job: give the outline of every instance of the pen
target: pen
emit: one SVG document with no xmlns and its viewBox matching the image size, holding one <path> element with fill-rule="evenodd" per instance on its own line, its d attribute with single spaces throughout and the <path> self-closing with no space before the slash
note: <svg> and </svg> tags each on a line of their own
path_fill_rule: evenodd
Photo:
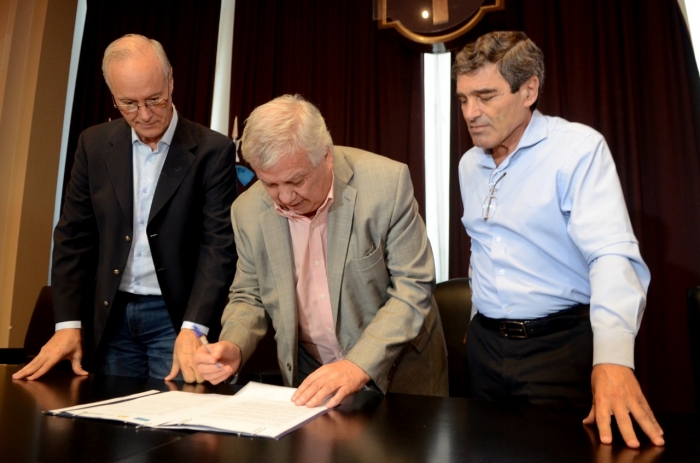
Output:
<svg viewBox="0 0 700 463">
<path fill-rule="evenodd" d="M 209 343 L 206 337 L 199 329 L 195 324 L 194 329 L 196 335 L 199 339 L 202 344 L 210 355 L 213 355 L 208 345 Z M 218 361 L 215 366 L 220 370 L 222 369 L 221 365 Z"/>
</svg>

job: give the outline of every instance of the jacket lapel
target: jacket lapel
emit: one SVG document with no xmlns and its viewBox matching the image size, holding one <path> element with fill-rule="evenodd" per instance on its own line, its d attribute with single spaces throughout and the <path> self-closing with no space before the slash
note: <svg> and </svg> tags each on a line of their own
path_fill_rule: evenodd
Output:
<svg viewBox="0 0 700 463">
<path fill-rule="evenodd" d="M 108 138 L 108 147 L 104 154 L 104 158 L 106 163 L 110 179 L 114 188 L 117 199 L 127 224 L 132 228 L 133 222 L 133 156 L 131 140 L 131 131 L 130 126 L 123 119 L 114 122 L 115 128 L 113 133 Z"/>
<path fill-rule="evenodd" d="M 149 215 L 149 223 L 165 205 L 177 190 L 196 158 L 190 151 L 198 145 L 186 126 L 188 123 L 183 117 L 179 117 L 175 132 L 155 190 Z"/>
<path fill-rule="evenodd" d="M 280 316 L 282 321 L 281 326 L 276 327 L 277 331 L 283 328 L 284 332 L 277 338 L 287 340 L 287 349 L 292 355 L 293 364 L 296 364 L 298 333 L 297 327 L 296 292 L 294 280 L 294 266 L 292 254 L 293 253 L 290 233 L 287 219 L 279 215 L 275 210 L 273 201 L 264 193 L 268 208 L 259 217 L 263 238 L 268 255 L 271 256 L 270 265 L 278 295 Z"/>
<path fill-rule="evenodd" d="M 336 151 L 333 158 L 334 166 L 334 200 L 329 211 L 328 230 L 328 282 L 333 314 L 333 322 L 337 324 L 341 287 L 353 222 L 357 190 L 348 184 L 354 174 L 342 154 Z"/>
</svg>

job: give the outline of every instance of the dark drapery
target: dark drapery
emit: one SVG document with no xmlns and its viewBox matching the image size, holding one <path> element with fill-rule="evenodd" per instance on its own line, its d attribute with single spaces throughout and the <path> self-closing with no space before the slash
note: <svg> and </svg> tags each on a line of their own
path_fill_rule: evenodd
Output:
<svg viewBox="0 0 700 463">
<path fill-rule="evenodd" d="M 238 115 L 241 134 L 243 121 L 255 107 L 283 94 L 297 92 L 316 105 L 324 116 L 335 144 L 362 148 L 408 164 L 419 204 L 424 205 L 424 174 L 422 65 L 421 54 L 415 50 L 394 30 L 379 30 L 372 16 L 372 0 L 333 1 L 321 0 L 297 1 L 277 0 L 236 0 L 230 120 Z"/>
<path fill-rule="evenodd" d="M 700 283 L 700 152 L 698 142 L 700 131 L 700 81 L 684 19 L 675 0 L 506 0 L 506 11 L 488 15 L 479 27 L 453 45 L 454 50 L 490 30 L 523 30 L 545 53 L 546 75 L 540 108 L 543 113 L 586 124 L 601 132 L 606 138 L 615 160 L 635 232 L 652 275 L 647 307 L 636 347 L 636 372 L 652 406 L 659 411 L 692 411 L 692 383 L 685 301 L 686 290 Z M 460 157 L 471 145 L 466 126 L 455 103 L 452 120 L 451 237 L 451 277 L 466 276 L 468 267 L 469 241 L 460 223 L 461 209 L 456 167 Z"/>
<path fill-rule="evenodd" d="M 187 118 L 208 126 L 210 122 L 220 9 L 220 0 L 205 1 L 185 0 L 174 2 L 167 0 L 89 0 L 81 49 L 71 121 L 64 178 L 64 191 L 69 179 L 79 134 L 84 128 L 122 116 L 112 105 L 111 95 L 102 75 L 101 66 L 104 50 L 114 40 L 128 33 L 134 33 L 158 40 L 163 46 L 173 68 L 174 82 L 173 101 L 179 113 Z"/>
</svg>

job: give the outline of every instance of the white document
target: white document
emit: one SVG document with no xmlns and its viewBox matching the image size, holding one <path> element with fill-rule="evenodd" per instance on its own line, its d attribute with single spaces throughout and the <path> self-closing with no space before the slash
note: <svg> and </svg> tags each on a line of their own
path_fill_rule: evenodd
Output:
<svg viewBox="0 0 700 463">
<path fill-rule="evenodd" d="M 323 405 L 312 408 L 297 406 L 290 399 L 296 389 L 250 382 L 235 395 L 201 394 L 176 391 L 166 392 L 151 391 L 108 401 L 54 410 L 45 412 L 52 415 L 113 420 L 154 428 L 179 429 L 190 429 L 204 431 L 215 431 L 273 438 L 277 439 L 326 412 L 327 408 Z"/>
</svg>

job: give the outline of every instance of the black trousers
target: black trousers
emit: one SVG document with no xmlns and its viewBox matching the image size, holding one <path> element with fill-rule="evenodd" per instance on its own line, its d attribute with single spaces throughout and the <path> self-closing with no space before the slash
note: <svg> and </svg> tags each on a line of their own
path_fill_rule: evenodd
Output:
<svg viewBox="0 0 700 463">
<path fill-rule="evenodd" d="M 590 407 L 592 402 L 591 379 L 593 348 L 593 337 L 589 318 L 583 319 L 573 328 L 541 336 L 524 339 L 511 339 L 502 337 L 498 332 L 485 327 L 482 322 L 484 316 L 477 314 L 470 324 L 467 337 L 467 350 L 472 392 L 474 398 L 517 402 L 562 407 Z"/>
<path fill-rule="evenodd" d="M 299 385 L 312 373 L 323 365 L 320 363 L 312 356 L 299 344 L 298 351 L 298 381 Z"/>
</svg>

